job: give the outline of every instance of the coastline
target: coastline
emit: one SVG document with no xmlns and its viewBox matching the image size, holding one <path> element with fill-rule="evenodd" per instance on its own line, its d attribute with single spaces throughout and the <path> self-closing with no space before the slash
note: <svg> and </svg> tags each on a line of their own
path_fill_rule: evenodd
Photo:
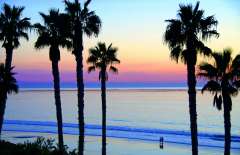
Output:
<svg viewBox="0 0 240 155">
<path fill-rule="evenodd" d="M 189 146 L 192 143 L 189 141 L 191 133 L 187 130 L 181 130 L 162 128 L 140 127 L 128 125 L 127 126 L 121 125 L 107 125 L 107 137 L 114 138 L 130 140 L 136 140 L 141 141 L 159 143 L 159 137 L 163 136 L 165 142 L 174 144 L 185 145 Z M 8 132 L 18 132 L 27 134 L 28 133 L 38 133 L 53 134 L 57 134 L 57 126 L 56 122 L 48 121 L 40 121 L 18 120 L 4 120 L 4 126 L 3 131 Z M 206 132 L 202 131 L 198 133 L 199 139 L 199 146 L 203 147 L 212 148 L 223 148 L 224 135 L 220 133 L 212 132 Z M 85 126 L 87 136 L 101 136 L 101 125 L 97 124 L 88 124 L 88 122 Z M 64 122 L 63 125 L 64 131 L 64 135 L 78 135 L 77 128 L 78 130 L 78 124 L 72 123 L 68 123 Z M 240 150 L 238 144 L 240 141 L 240 135 L 232 135 L 232 150 Z"/>
<path fill-rule="evenodd" d="M 108 154 L 113 154 L 118 155 L 124 153 L 127 155 L 137 154 L 140 155 L 146 155 L 144 154 L 152 155 L 156 155 L 161 154 L 170 155 L 174 154 L 181 155 L 191 154 L 191 147 L 187 145 L 170 143 L 166 142 L 164 144 L 164 148 L 162 149 L 159 148 L 159 144 L 155 142 L 137 140 L 120 138 L 116 138 L 108 137 L 107 140 L 108 140 L 108 144 L 107 146 L 108 150 Z M 6 137 L 6 132 L 4 132 L 4 138 L 9 141 L 15 143 L 22 143 L 26 141 L 34 141 L 37 137 L 41 136 L 46 138 L 57 139 L 57 134 L 42 133 L 38 133 L 38 135 L 35 134 L 37 133 L 31 133 L 11 132 L 7 132 L 7 136 Z M 100 154 L 101 152 L 101 136 L 85 136 L 86 141 L 85 142 L 85 154 L 91 155 Z M 223 150 L 223 148 L 211 148 L 199 146 L 199 153 L 202 154 L 206 154 L 210 155 L 221 154 Z M 70 150 L 72 150 L 76 148 L 77 147 L 76 143 L 78 140 L 78 136 L 76 135 L 64 135 L 64 139 L 66 144 L 68 145 Z M 235 155 L 239 154 L 239 150 L 237 150 L 233 149 L 231 153 Z"/>
</svg>

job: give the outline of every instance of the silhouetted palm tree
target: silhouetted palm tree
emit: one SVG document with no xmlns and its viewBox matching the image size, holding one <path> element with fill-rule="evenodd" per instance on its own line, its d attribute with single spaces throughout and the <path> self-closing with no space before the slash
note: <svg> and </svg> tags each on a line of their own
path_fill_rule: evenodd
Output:
<svg viewBox="0 0 240 155">
<path fill-rule="evenodd" d="M 166 20 L 168 23 L 165 34 L 164 40 L 168 45 L 171 52 L 171 58 L 178 62 L 179 59 L 183 61 L 187 66 L 187 73 L 188 87 L 189 101 L 190 123 L 192 143 L 192 154 L 197 155 L 198 153 L 197 125 L 196 97 L 196 91 L 195 86 L 196 88 L 195 66 L 197 61 L 197 54 L 199 53 L 205 55 L 209 55 L 211 52 L 211 50 L 205 46 L 201 40 L 206 40 L 213 36 L 218 36 L 217 32 L 214 28 L 218 23 L 213 16 L 204 17 L 204 11 L 199 9 L 199 1 L 194 8 L 191 4 L 187 5 L 179 5 L 180 9 L 178 12 L 178 18 L 174 19 Z"/>
<path fill-rule="evenodd" d="M 231 141 L 231 117 L 230 113 L 232 109 L 232 101 L 230 96 L 235 96 L 238 92 L 238 88 L 240 83 L 237 79 L 240 73 L 239 66 L 240 68 L 240 55 L 236 56 L 233 60 L 230 53 L 232 53 L 230 49 L 224 49 L 223 53 L 213 53 L 212 56 L 214 61 L 211 63 L 204 62 L 199 65 L 199 71 L 198 75 L 207 79 L 208 80 L 207 82 L 202 89 L 202 92 L 207 91 L 205 90 L 212 92 L 214 95 L 213 106 L 216 106 L 218 110 L 222 110 L 222 106 L 223 104 L 224 116 L 225 138 L 225 155 L 230 155 Z"/>
<path fill-rule="evenodd" d="M 19 40 L 20 38 L 24 38 L 28 40 L 28 36 L 27 32 L 31 27 L 30 21 L 29 23 L 30 18 L 22 18 L 22 13 L 24 9 L 24 7 L 15 7 L 17 6 L 10 7 L 8 4 L 4 3 L 2 12 L 0 14 L 0 41 L 3 42 L 2 47 L 5 48 L 6 52 L 5 66 L 6 70 L 11 70 L 13 51 L 13 49 L 19 47 L 20 43 Z M 0 112 L 1 121 L 0 124 L 0 135 L 1 133 L 2 126 L 6 104 L 5 100 L 0 106 L 1 111 Z M 6 93 L 1 95 L 6 99 L 2 99 L 4 100 L 8 99 L 7 98 L 7 91 L 1 91 Z"/>
<path fill-rule="evenodd" d="M 48 15 L 41 13 L 40 14 L 44 22 L 44 26 L 39 23 L 38 23 L 34 25 L 38 34 L 39 35 L 35 44 L 35 48 L 39 49 L 42 48 L 49 46 L 50 47 L 49 54 L 49 58 L 52 63 L 52 72 L 54 84 L 55 101 L 56 107 L 56 111 L 58 128 L 58 132 L 59 148 L 62 154 L 64 150 L 63 134 L 62 117 L 61 99 L 60 96 L 60 81 L 58 63 L 60 60 L 60 53 L 59 46 L 64 47 L 71 48 L 71 41 L 67 39 L 69 36 L 70 30 L 68 27 L 67 22 L 69 18 L 64 14 L 60 14 L 58 10 L 51 9 Z"/>
<path fill-rule="evenodd" d="M 4 64 L 0 64 L 0 115 L 0 136 L 1 138 L 2 124 L 3 126 L 4 115 L 6 104 L 7 98 L 7 94 L 10 94 L 14 92 L 17 93 L 18 91 L 18 87 L 16 79 L 14 78 L 14 74 L 16 74 L 12 72 L 13 68 L 12 66 L 10 69 L 5 67 Z"/>
<path fill-rule="evenodd" d="M 6 56 L 5 67 L 7 68 L 11 68 L 12 61 L 13 49 L 19 47 L 20 43 L 19 40 L 20 38 L 24 38 L 28 40 L 28 36 L 27 32 L 31 27 L 30 21 L 29 23 L 30 18 L 20 18 L 22 17 L 22 13 L 24 9 L 24 7 L 18 7 L 14 6 L 11 8 L 8 4 L 4 3 L 3 6 L 3 10 L 0 15 L 0 41 L 4 42 L 3 43 L 2 47 L 4 47 L 6 51 Z"/>
<path fill-rule="evenodd" d="M 90 5 L 91 0 L 87 0 L 84 4 L 82 8 L 80 5 L 79 0 L 75 0 L 74 2 L 71 2 L 67 0 L 64 0 L 66 7 L 65 9 L 67 13 L 70 17 L 71 18 L 72 34 L 73 49 L 72 53 L 74 54 L 76 62 L 76 75 L 78 91 L 78 104 L 79 136 L 79 154 L 83 154 L 84 146 L 84 91 L 83 70 L 83 34 L 85 34 L 89 37 L 93 35 L 97 36 L 99 33 L 101 26 L 101 22 L 100 18 L 96 15 L 94 11 L 90 11 L 88 8 L 89 3 Z"/>
<path fill-rule="evenodd" d="M 98 44 L 95 48 L 91 48 L 89 51 L 89 56 L 87 60 L 87 64 L 88 63 L 92 66 L 89 66 L 88 71 L 91 72 L 97 70 L 95 69 L 99 69 L 99 80 L 101 80 L 101 89 L 102 95 L 101 93 L 102 99 L 102 155 L 106 155 L 106 82 L 108 79 L 107 69 L 108 69 L 114 73 L 118 73 L 118 69 L 114 66 L 116 63 L 120 63 L 120 60 L 117 59 L 117 54 L 116 56 L 118 49 L 111 46 L 113 45 L 111 43 L 107 48 L 105 44 L 106 43 L 98 43 Z"/>
</svg>

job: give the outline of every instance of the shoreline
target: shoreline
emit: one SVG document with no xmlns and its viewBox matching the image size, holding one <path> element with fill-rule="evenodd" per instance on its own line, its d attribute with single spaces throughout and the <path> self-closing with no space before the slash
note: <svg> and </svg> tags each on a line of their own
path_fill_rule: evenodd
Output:
<svg viewBox="0 0 240 155">
<path fill-rule="evenodd" d="M 168 143 L 180 144 L 185 145 L 191 145 L 190 138 L 191 133 L 187 130 L 181 130 L 183 129 L 176 130 L 168 128 L 159 128 L 143 127 L 120 125 L 107 125 L 107 133 L 108 131 L 107 137 L 116 138 L 126 139 L 131 140 L 138 140 L 148 142 L 159 142 L 159 137 L 164 137 L 164 141 Z M 50 121 L 41 121 L 19 120 L 5 120 L 4 123 L 3 131 L 8 132 L 18 132 L 27 134 L 28 133 L 38 133 L 53 134 L 57 134 L 56 128 L 58 123 Z M 200 141 L 199 146 L 211 148 L 223 148 L 224 137 L 224 133 L 200 131 L 198 135 Z M 101 136 L 101 124 L 90 124 L 86 123 L 85 128 L 86 132 L 84 133 L 88 136 Z M 64 122 L 63 125 L 65 135 L 78 135 L 78 124 L 72 123 L 68 123 Z M 240 141 L 240 136 L 238 135 L 232 134 L 232 149 L 240 150 L 238 145 Z M 206 142 L 202 140 L 207 140 Z"/>
<path fill-rule="evenodd" d="M 146 155 L 144 154 L 155 155 L 162 154 L 169 155 L 176 154 L 180 155 L 191 154 L 191 148 L 189 145 L 169 143 L 168 142 L 164 142 L 164 148 L 160 149 L 158 143 L 138 140 L 130 139 L 116 138 L 112 137 L 108 137 L 108 146 L 107 144 L 108 150 L 108 154 L 114 154 L 118 155 L 119 152 L 128 154 L 128 153 L 133 154 Z M 29 137 L 23 138 L 18 136 L 23 134 L 22 133 L 16 132 L 10 132 L 5 138 L 5 140 L 7 140 L 13 143 L 22 143 L 28 140 L 29 142 L 33 141 L 38 137 L 42 137 L 46 138 L 57 139 L 57 134 L 39 133 L 36 137 L 36 133 L 28 133 Z M 100 154 L 101 152 L 101 136 L 90 136 L 86 135 L 85 138 L 86 139 L 85 144 L 85 153 L 88 154 Z M 65 142 L 68 146 L 71 151 L 77 147 L 78 146 L 74 143 L 78 141 L 78 136 L 74 135 L 64 135 Z M 212 155 L 218 153 L 218 154 L 222 153 L 223 149 L 224 148 L 210 148 L 202 146 L 199 146 L 199 150 L 200 154 L 207 154 Z M 239 150 L 233 149 L 232 150 L 231 154 L 235 155 L 239 154 Z M 27 133 L 23 133 L 24 136 Z M 123 152 L 122 148 L 125 148 Z"/>
</svg>

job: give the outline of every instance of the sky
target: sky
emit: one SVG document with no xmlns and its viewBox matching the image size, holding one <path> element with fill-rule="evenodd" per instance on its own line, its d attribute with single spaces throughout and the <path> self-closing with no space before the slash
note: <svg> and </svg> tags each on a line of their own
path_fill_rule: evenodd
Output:
<svg viewBox="0 0 240 155">
<path fill-rule="evenodd" d="M 163 36 L 167 23 L 164 21 L 167 19 L 176 18 L 177 12 L 179 8 L 179 4 L 185 4 L 192 3 L 194 6 L 197 0 L 112 0 L 93 0 L 88 8 L 95 11 L 100 17 L 102 21 L 102 26 L 100 34 L 97 38 L 93 37 L 89 38 L 84 35 L 84 78 L 86 82 L 98 82 L 98 77 L 97 73 L 92 73 L 88 74 L 86 71 L 87 68 L 86 59 L 88 55 L 88 49 L 95 46 L 100 41 L 108 44 L 113 43 L 113 46 L 118 47 L 118 57 L 121 61 L 121 65 L 117 65 L 120 74 L 109 76 L 109 82 L 116 83 L 116 82 L 125 83 L 156 83 L 173 84 L 186 82 L 186 66 L 181 63 L 177 63 L 171 60 L 169 56 L 170 51 L 163 40 Z M 205 44 L 215 51 L 220 51 L 226 47 L 232 47 L 235 56 L 240 52 L 240 30 L 240 13 L 239 8 L 240 4 L 240 0 L 200 0 L 200 9 L 205 9 L 205 16 L 214 15 L 219 22 L 217 29 L 220 34 L 220 38 L 213 38 Z M 21 83 L 29 83 L 38 86 L 42 83 L 51 83 L 52 79 L 51 70 L 51 63 L 48 56 L 49 47 L 39 50 L 34 49 L 34 43 L 36 40 L 37 36 L 33 30 L 30 34 L 30 41 L 21 40 L 21 46 L 14 50 L 13 61 L 14 69 L 17 73 L 16 78 Z M 23 15 L 31 18 L 31 23 L 42 22 L 38 12 L 47 13 L 50 8 L 59 8 L 60 12 L 64 12 L 64 5 L 62 0 L 0 0 L 1 7 L 4 2 L 11 5 L 22 6 L 26 6 Z M 62 83 L 71 83 L 75 81 L 75 60 L 71 52 L 65 49 L 61 49 L 61 60 L 59 64 L 61 80 Z M 0 48 L 0 62 L 4 62 L 5 56 L 5 50 Z M 203 60 L 201 57 L 199 62 Z M 84 0 L 80 0 L 82 3 Z"/>
</svg>

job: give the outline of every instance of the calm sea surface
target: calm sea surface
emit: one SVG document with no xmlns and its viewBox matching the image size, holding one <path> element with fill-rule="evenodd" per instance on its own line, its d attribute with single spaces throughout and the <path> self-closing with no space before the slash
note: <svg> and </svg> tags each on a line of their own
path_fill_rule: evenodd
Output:
<svg viewBox="0 0 240 155">
<path fill-rule="evenodd" d="M 158 142 L 159 137 L 164 137 L 166 142 L 177 144 L 190 145 L 189 126 L 188 101 L 188 96 L 186 90 L 109 90 L 107 93 L 107 113 L 108 137 L 146 141 L 151 142 Z M 28 132 L 55 133 L 56 129 L 55 124 L 56 120 L 56 116 L 53 91 L 21 91 L 16 95 L 11 95 L 7 101 L 4 129 L 6 133 L 14 131 L 17 132 Z M 224 131 L 223 120 L 223 112 L 218 110 L 212 106 L 213 96 L 208 93 L 202 94 L 198 91 L 197 96 L 198 126 L 199 132 L 199 144 L 204 147 L 216 149 L 223 147 L 223 135 Z M 99 90 L 89 90 L 85 92 L 85 112 L 86 134 L 91 136 L 97 136 L 101 135 L 101 95 Z M 77 135 L 77 100 L 76 91 L 67 90 L 61 91 L 64 126 L 64 134 L 73 135 Z M 239 121 L 240 115 L 240 97 L 233 97 L 233 109 L 231 113 L 232 119 L 233 149 L 240 153 L 240 125 Z"/>
</svg>

